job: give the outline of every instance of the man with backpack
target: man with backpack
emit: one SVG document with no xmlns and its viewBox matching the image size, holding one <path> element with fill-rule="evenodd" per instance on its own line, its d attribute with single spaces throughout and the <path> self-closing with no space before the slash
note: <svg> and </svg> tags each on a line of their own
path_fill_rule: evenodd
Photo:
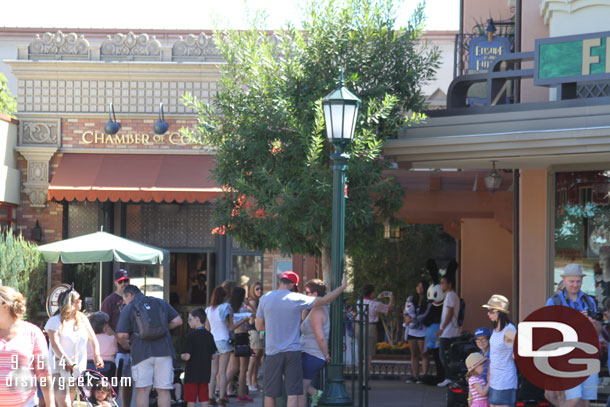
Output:
<svg viewBox="0 0 610 407">
<path fill-rule="evenodd" d="M 564 288 L 550 297 L 546 302 L 546 306 L 565 306 L 579 311 L 589 318 L 590 321 L 599 333 L 601 329 L 600 323 L 591 317 L 597 314 L 597 306 L 593 298 L 581 291 L 582 282 L 584 275 L 582 268 L 579 264 L 567 264 L 564 269 L 564 273 L 561 275 Z M 545 390 L 545 397 L 552 403 L 557 406 L 566 407 L 579 406 L 588 407 L 590 404 L 590 400 L 597 400 L 598 378 L 598 373 L 590 376 L 581 384 L 564 392 L 553 391 Z"/>
<path fill-rule="evenodd" d="M 158 407 L 170 407 L 171 399 L 170 391 L 173 387 L 173 358 L 174 352 L 170 336 L 170 330 L 182 325 L 183 321 L 177 311 L 165 301 L 157 298 L 144 296 L 136 285 L 129 285 L 123 289 L 123 299 L 127 305 L 121 312 L 116 331 L 120 339 L 131 339 L 132 376 L 136 390 L 136 407 L 149 407 L 149 396 L 152 386 L 157 390 L 158 398 Z"/>
</svg>

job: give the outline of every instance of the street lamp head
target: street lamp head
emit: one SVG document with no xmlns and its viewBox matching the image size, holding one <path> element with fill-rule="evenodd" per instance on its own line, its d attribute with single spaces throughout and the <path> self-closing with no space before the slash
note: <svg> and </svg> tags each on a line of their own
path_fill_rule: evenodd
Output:
<svg viewBox="0 0 610 407">
<path fill-rule="evenodd" d="M 485 176 L 485 182 L 487 190 L 492 194 L 500 189 L 503 178 L 497 171 L 495 167 L 496 161 L 492 161 L 492 172 Z"/>
<path fill-rule="evenodd" d="M 344 87 L 343 78 L 343 73 L 341 73 L 341 78 L 338 88 L 333 91 L 322 100 L 328 139 L 334 143 L 348 143 L 353 139 L 358 112 L 361 102 L 361 100 L 346 88 Z"/>
</svg>

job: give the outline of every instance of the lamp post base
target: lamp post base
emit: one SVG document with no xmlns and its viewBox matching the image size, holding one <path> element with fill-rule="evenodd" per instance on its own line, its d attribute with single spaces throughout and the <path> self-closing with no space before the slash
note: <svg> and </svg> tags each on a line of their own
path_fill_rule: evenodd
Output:
<svg viewBox="0 0 610 407">
<path fill-rule="evenodd" d="M 353 406 L 353 402 L 347 393 L 343 379 L 343 374 L 344 364 L 330 364 L 327 370 L 328 378 L 326 387 L 318 402 L 318 406 L 322 407 L 325 406 L 344 406 L 351 407 Z"/>
</svg>

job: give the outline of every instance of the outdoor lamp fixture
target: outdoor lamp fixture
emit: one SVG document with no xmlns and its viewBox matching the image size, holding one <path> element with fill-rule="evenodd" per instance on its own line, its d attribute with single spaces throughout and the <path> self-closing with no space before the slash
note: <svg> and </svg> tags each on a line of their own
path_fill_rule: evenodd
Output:
<svg viewBox="0 0 610 407">
<path fill-rule="evenodd" d="M 116 121 L 116 118 L 114 110 L 113 103 L 109 103 L 109 120 L 106 124 L 104 128 L 105 133 L 109 135 L 113 135 L 117 133 L 121 127 L 121 124 Z"/>
<path fill-rule="evenodd" d="M 493 194 L 494 192 L 499 190 L 503 179 L 501 175 L 497 171 L 495 167 L 496 161 L 492 161 L 492 172 L 485 177 L 485 184 L 488 191 Z"/>
<path fill-rule="evenodd" d="M 40 221 L 36 220 L 36 225 L 32 228 L 31 233 L 31 240 L 38 242 L 41 242 L 42 240 L 42 230 L 39 224 L 39 222 Z"/>
<path fill-rule="evenodd" d="M 401 231 L 400 230 L 400 226 L 391 224 L 390 220 L 388 219 L 383 223 L 384 227 L 384 238 L 392 241 L 399 240 L 400 238 Z"/>
<path fill-rule="evenodd" d="M 154 125 L 154 133 L 158 135 L 162 135 L 166 133 L 167 132 L 169 128 L 169 124 L 168 123 L 164 121 L 163 104 L 164 103 L 160 103 L 159 106 L 159 119 Z"/>
<path fill-rule="evenodd" d="M 339 86 L 322 100 L 328 140 L 333 143 L 335 152 L 331 156 L 333 163 L 332 237 L 331 242 L 331 285 L 333 289 L 340 286 L 344 270 L 345 199 L 345 175 L 348 156 L 345 152 L 345 147 L 353 140 L 358 110 L 361 103 L 360 99 L 344 87 L 343 73 L 341 74 Z M 344 328 L 342 312 L 343 308 L 343 295 L 331 304 L 331 361 L 327 371 L 327 384 L 317 406 L 354 406 L 345 388 L 343 373 L 343 348 Z"/>
<path fill-rule="evenodd" d="M 494 33 L 495 33 L 496 29 L 494 22 L 492 18 L 491 18 L 487 20 L 487 22 L 488 24 L 486 28 L 486 32 L 488 37 L 488 41 L 491 42 L 492 42 Z"/>
</svg>

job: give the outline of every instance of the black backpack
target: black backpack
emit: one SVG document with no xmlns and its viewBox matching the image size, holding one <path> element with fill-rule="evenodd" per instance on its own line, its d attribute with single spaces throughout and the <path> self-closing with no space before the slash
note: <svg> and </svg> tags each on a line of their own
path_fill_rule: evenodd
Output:
<svg viewBox="0 0 610 407">
<path fill-rule="evenodd" d="M 465 315 L 465 309 L 466 307 L 464 299 L 460 297 L 460 307 L 457 319 L 458 325 L 459 327 L 463 326 Z"/>
<path fill-rule="evenodd" d="M 166 335 L 169 330 L 168 323 L 168 316 L 166 308 L 159 299 L 152 297 L 144 297 L 135 300 L 133 305 L 134 309 L 135 321 L 136 329 L 134 329 L 136 335 L 143 340 L 156 340 Z"/>
</svg>

